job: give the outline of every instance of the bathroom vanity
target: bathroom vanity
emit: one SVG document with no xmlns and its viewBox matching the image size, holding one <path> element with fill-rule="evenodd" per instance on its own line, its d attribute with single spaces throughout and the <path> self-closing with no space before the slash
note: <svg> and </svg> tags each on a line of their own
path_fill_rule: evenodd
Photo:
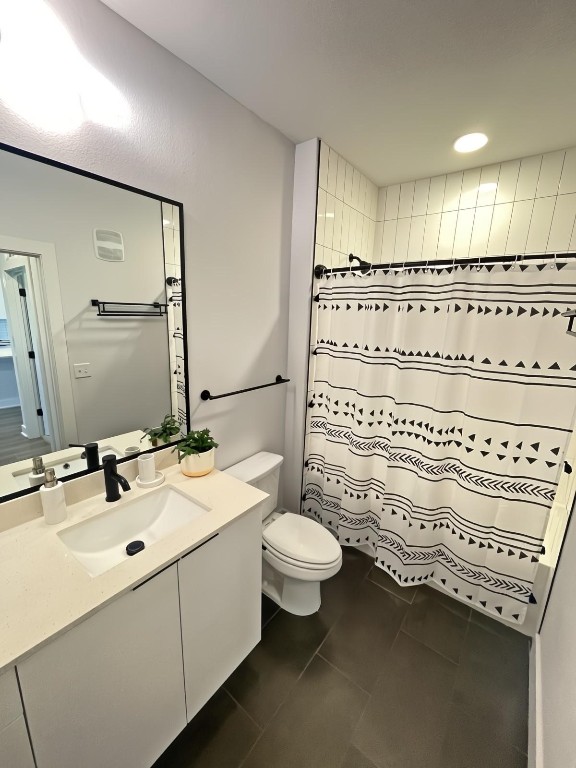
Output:
<svg viewBox="0 0 576 768">
<path fill-rule="evenodd" d="M 39 768 L 101 768 L 117 766 L 144 768 L 152 764 L 260 640 L 261 536 L 260 502 L 267 498 L 264 493 L 216 470 L 204 478 L 186 479 L 175 466 L 166 470 L 166 485 L 206 510 L 142 551 L 93 577 L 64 543 L 60 533 L 79 525 L 85 526 L 114 507 L 119 511 L 154 491 L 135 488 L 114 504 L 106 504 L 102 494 L 71 506 L 66 522 L 48 527 L 40 518 L 0 534 L 0 765 L 15 768 Z"/>
</svg>

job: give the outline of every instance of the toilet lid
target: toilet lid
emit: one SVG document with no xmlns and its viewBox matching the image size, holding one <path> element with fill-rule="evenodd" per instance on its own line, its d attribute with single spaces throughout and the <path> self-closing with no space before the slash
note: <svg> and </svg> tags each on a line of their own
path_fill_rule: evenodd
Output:
<svg viewBox="0 0 576 768">
<path fill-rule="evenodd" d="M 340 546 L 335 537 L 322 527 L 319 523 L 297 514 L 286 512 L 263 530 L 263 540 L 279 552 L 297 561 L 314 564 L 331 563 L 339 557 L 341 550 Z"/>
</svg>

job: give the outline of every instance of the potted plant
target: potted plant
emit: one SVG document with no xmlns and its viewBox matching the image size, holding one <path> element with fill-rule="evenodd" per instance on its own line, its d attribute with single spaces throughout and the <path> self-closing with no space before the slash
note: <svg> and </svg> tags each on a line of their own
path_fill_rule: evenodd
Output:
<svg viewBox="0 0 576 768">
<path fill-rule="evenodd" d="M 141 439 L 141 441 L 148 438 L 154 447 L 161 443 L 167 444 L 172 438 L 180 433 L 180 424 L 172 414 L 166 414 L 163 420 L 159 426 L 154 428 L 146 428 L 143 430 L 145 434 Z"/>
<path fill-rule="evenodd" d="M 183 474 L 190 477 L 197 477 L 205 475 L 212 471 L 214 467 L 214 457 L 215 449 L 218 445 L 210 434 L 209 429 L 205 429 L 196 431 L 191 431 L 179 442 L 174 450 L 178 450 L 178 460 Z"/>
</svg>

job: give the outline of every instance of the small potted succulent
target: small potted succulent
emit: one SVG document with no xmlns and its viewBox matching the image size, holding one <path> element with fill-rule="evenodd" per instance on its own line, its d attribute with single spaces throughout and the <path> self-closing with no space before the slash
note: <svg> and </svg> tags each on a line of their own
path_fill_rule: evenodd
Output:
<svg viewBox="0 0 576 768">
<path fill-rule="evenodd" d="M 144 429 L 144 435 L 141 439 L 141 441 L 148 438 L 154 447 L 162 443 L 166 444 L 171 441 L 172 438 L 180 434 L 180 424 L 172 414 L 166 414 L 161 424 L 157 427 Z"/>
<path fill-rule="evenodd" d="M 205 429 L 196 431 L 190 431 L 176 446 L 174 450 L 178 450 L 178 459 L 182 473 L 187 476 L 192 477 L 197 477 L 205 475 L 212 471 L 214 467 L 214 457 L 215 449 L 218 445 L 210 434 L 209 429 Z"/>
</svg>

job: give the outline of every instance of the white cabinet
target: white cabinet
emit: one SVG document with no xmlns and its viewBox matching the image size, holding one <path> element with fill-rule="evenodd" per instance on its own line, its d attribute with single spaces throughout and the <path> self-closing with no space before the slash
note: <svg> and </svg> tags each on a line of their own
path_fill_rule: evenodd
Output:
<svg viewBox="0 0 576 768">
<path fill-rule="evenodd" d="M 23 715 L 20 695 L 14 668 L 0 674 L 0 766 L 8 768 L 35 768 L 29 739 Z"/>
<path fill-rule="evenodd" d="M 179 577 L 183 652 L 188 720 L 193 717 L 260 640 L 261 622 L 261 514 L 258 507 L 183 557 L 178 563 Z"/>
<path fill-rule="evenodd" d="M 38 768 L 148 768 L 186 725 L 183 681 L 177 569 L 175 564 L 126 594 L 122 596 L 18 665 L 23 698 Z"/>
<path fill-rule="evenodd" d="M 183 558 L 60 636 L 18 665 L 22 696 L 37 768 L 149 768 L 154 762 L 260 640 L 261 540 L 261 514 L 258 507 L 190 551 Z M 24 758 L 4 759 L 2 748 L 11 756 L 26 734 L 16 677 L 5 680 L 7 717 L 14 725 L 3 744 L 0 732 L 0 768 L 31 768 L 33 761 Z M 0 676 L 0 727 L 3 709 L 2 680 Z"/>
<path fill-rule="evenodd" d="M 34 768 L 34 761 L 24 719 L 22 715 L 0 731 L 0 765 L 3 768 Z"/>
</svg>

